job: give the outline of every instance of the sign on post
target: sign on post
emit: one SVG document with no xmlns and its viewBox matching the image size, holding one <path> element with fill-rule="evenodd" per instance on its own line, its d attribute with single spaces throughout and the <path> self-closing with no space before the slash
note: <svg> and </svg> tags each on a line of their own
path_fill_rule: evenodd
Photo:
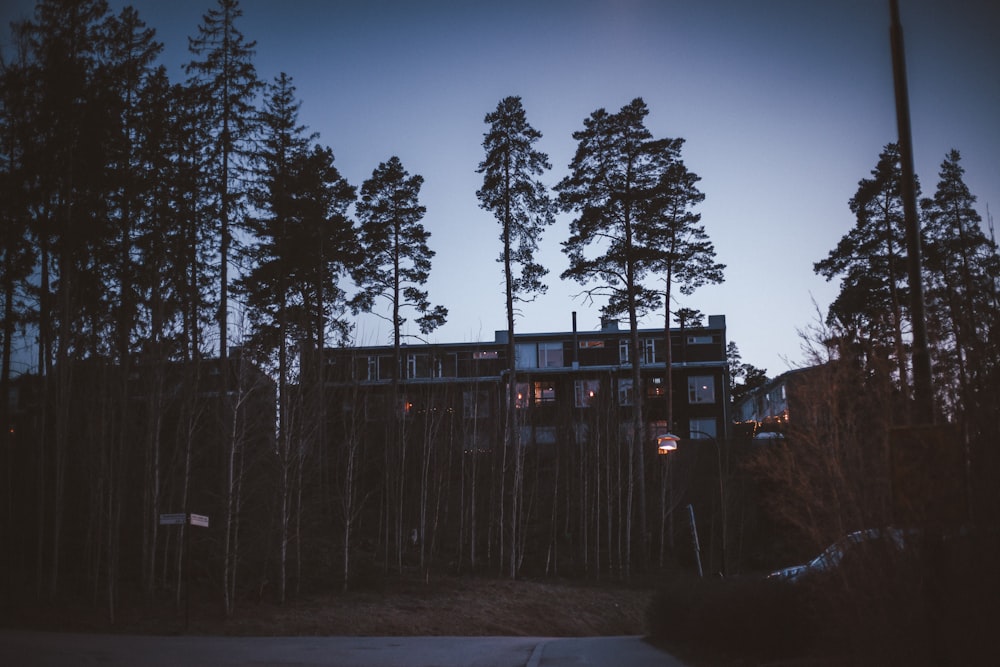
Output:
<svg viewBox="0 0 1000 667">
<path fill-rule="evenodd" d="M 192 513 L 190 516 L 190 524 L 194 526 L 207 527 L 209 526 L 209 517 L 206 515 L 201 515 Z"/>
<path fill-rule="evenodd" d="M 184 513 L 167 513 L 159 515 L 159 525 L 183 525 L 186 521 L 187 515 Z"/>
</svg>

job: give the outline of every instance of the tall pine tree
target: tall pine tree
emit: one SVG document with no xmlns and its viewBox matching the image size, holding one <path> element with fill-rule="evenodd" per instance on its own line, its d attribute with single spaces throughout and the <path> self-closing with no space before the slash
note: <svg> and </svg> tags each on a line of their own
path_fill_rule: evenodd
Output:
<svg viewBox="0 0 1000 667">
<path fill-rule="evenodd" d="M 900 188 L 901 177 L 898 147 L 890 143 L 883 150 L 870 178 L 862 179 L 849 205 L 857 222 L 824 260 L 815 263 L 814 270 L 828 280 L 841 277 L 841 291 L 829 308 L 828 323 L 841 330 L 870 368 L 880 372 L 880 376 L 892 381 L 904 399 L 908 394 L 908 360 L 904 337 L 908 319 L 907 259 L 903 211 Z"/>
<path fill-rule="evenodd" d="M 483 174 L 483 186 L 477 193 L 482 208 L 492 212 L 501 226 L 500 240 L 502 248 L 499 260 L 503 266 L 507 321 L 508 388 L 504 434 L 504 462 L 502 469 L 507 470 L 507 453 L 514 452 L 514 474 L 511 512 L 510 577 L 516 576 L 519 550 L 522 546 L 522 497 L 524 453 L 519 437 L 520 430 L 515 420 L 517 375 L 514 333 L 516 303 L 533 300 L 536 295 L 547 291 L 542 279 L 548 270 L 535 260 L 535 252 L 543 230 L 554 222 L 553 206 L 545 187 L 537 178 L 551 168 L 547 155 L 532 147 L 542 136 L 527 121 L 520 97 L 507 97 L 498 104 L 496 110 L 484 117 L 490 128 L 483 141 L 486 156 L 477 171 Z"/>
<path fill-rule="evenodd" d="M 229 302 L 229 266 L 234 226 L 243 212 L 246 194 L 244 186 L 248 169 L 248 158 L 252 151 L 250 144 L 256 130 L 256 95 L 261 86 L 253 62 L 255 41 L 247 41 L 236 25 L 242 13 L 237 0 L 218 0 L 218 6 L 205 14 L 197 36 L 189 39 L 189 49 L 196 59 L 185 66 L 192 86 L 198 92 L 204 121 L 210 129 L 212 140 L 210 147 L 212 169 L 210 175 L 218 209 L 219 233 L 219 302 L 217 316 L 219 327 L 219 357 L 224 363 L 227 357 Z"/>
<path fill-rule="evenodd" d="M 644 281 L 656 267 L 661 241 L 653 231 L 655 203 L 660 195 L 661 176 L 674 157 L 677 139 L 655 139 L 645 125 L 648 108 L 642 98 L 637 98 L 612 115 L 602 108 L 594 112 L 584 121 L 584 129 L 572 134 L 579 144 L 570 166 L 571 173 L 556 186 L 561 209 L 577 214 L 570 224 L 570 236 L 562 245 L 571 265 L 561 275 L 586 286 L 585 293 L 589 298 L 606 297 L 608 301 L 602 310 L 606 316 L 626 316 L 629 324 L 631 380 L 634 399 L 631 434 L 628 439 L 629 465 L 626 512 L 626 549 L 624 575 L 630 574 L 633 528 L 639 535 L 639 564 L 644 567 L 648 556 L 645 483 L 645 435 L 638 327 L 639 318 L 658 304 L 660 292 L 647 286 Z M 633 515 L 633 500 L 637 496 L 639 504 L 638 520 Z"/>
</svg>

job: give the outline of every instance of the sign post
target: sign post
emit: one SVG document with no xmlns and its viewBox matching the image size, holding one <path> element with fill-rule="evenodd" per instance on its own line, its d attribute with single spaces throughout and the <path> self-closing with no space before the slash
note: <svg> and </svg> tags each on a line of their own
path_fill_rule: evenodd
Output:
<svg viewBox="0 0 1000 667">
<path fill-rule="evenodd" d="M 190 587 L 191 569 L 190 560 L 191 540 L 187 524 L 207 528 L 209 524 L 209 516 L 191 513 L 160 513 L 159 518 L 159 525 L 182 525 L 185 552 L 182 565 L 184 572 L 185 586 L 185 631 L 189 629 L 190 611 Z"/>
</svg>

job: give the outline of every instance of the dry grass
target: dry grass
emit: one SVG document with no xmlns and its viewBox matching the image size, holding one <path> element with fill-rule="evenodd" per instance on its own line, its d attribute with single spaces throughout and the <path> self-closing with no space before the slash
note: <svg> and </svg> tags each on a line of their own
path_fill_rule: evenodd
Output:
<svg viewBox="0 0 1000 667">
<path fill-rule="evenodd" d="M 437 577 L 428 582 L 409 580 L 396 581 L 380 590 L 355 591 L 342 594 L 305 595 L 282 606 L 268 602 L 242 602 L 233 617 L 226 619 L 217 608 L 217 602 L 192 604 L 189 633 L 196 634 L 257 636 L 306 635 L 390 636 L 579 636 L 645 634 L 645 618 L 652 591 L 609 584 L 595 585 L 572 582 L 515 581 L 475 577 Z M 184 625 L 184 612 L 166 603 L 123 604 L 113 627 L 107 622 L 106 611 L 87 605 L 21 608 L 18 613 L 4 620 L 3 625 L 37 629 L 94 632 L 121 632 L 163 634 L 178 632 Z"/>
</svg>

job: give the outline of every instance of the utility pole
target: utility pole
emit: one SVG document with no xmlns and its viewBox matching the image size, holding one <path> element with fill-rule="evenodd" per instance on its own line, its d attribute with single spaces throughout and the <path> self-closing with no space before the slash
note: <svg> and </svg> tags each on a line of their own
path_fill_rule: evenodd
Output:
<svg viewBox="0 0 1000 667">
<path fill-rule="evenodd" d="M 931 364 L 930 360 L 922 279 L 922 267 L 919 223 L 917 215 L 913 153 L 903 35 L 899 14 L 898 0 L 890 0 L 891 24 L 890 28 L 899 147 L 902 174 L 901 193 L 904 211 L 908 259 L 908 279 L 910 290 L 913 348 L 912 359 L 914 383 L 914 395 L 911 424 L 929 424 L 934 422 Z"/>
</svg>

